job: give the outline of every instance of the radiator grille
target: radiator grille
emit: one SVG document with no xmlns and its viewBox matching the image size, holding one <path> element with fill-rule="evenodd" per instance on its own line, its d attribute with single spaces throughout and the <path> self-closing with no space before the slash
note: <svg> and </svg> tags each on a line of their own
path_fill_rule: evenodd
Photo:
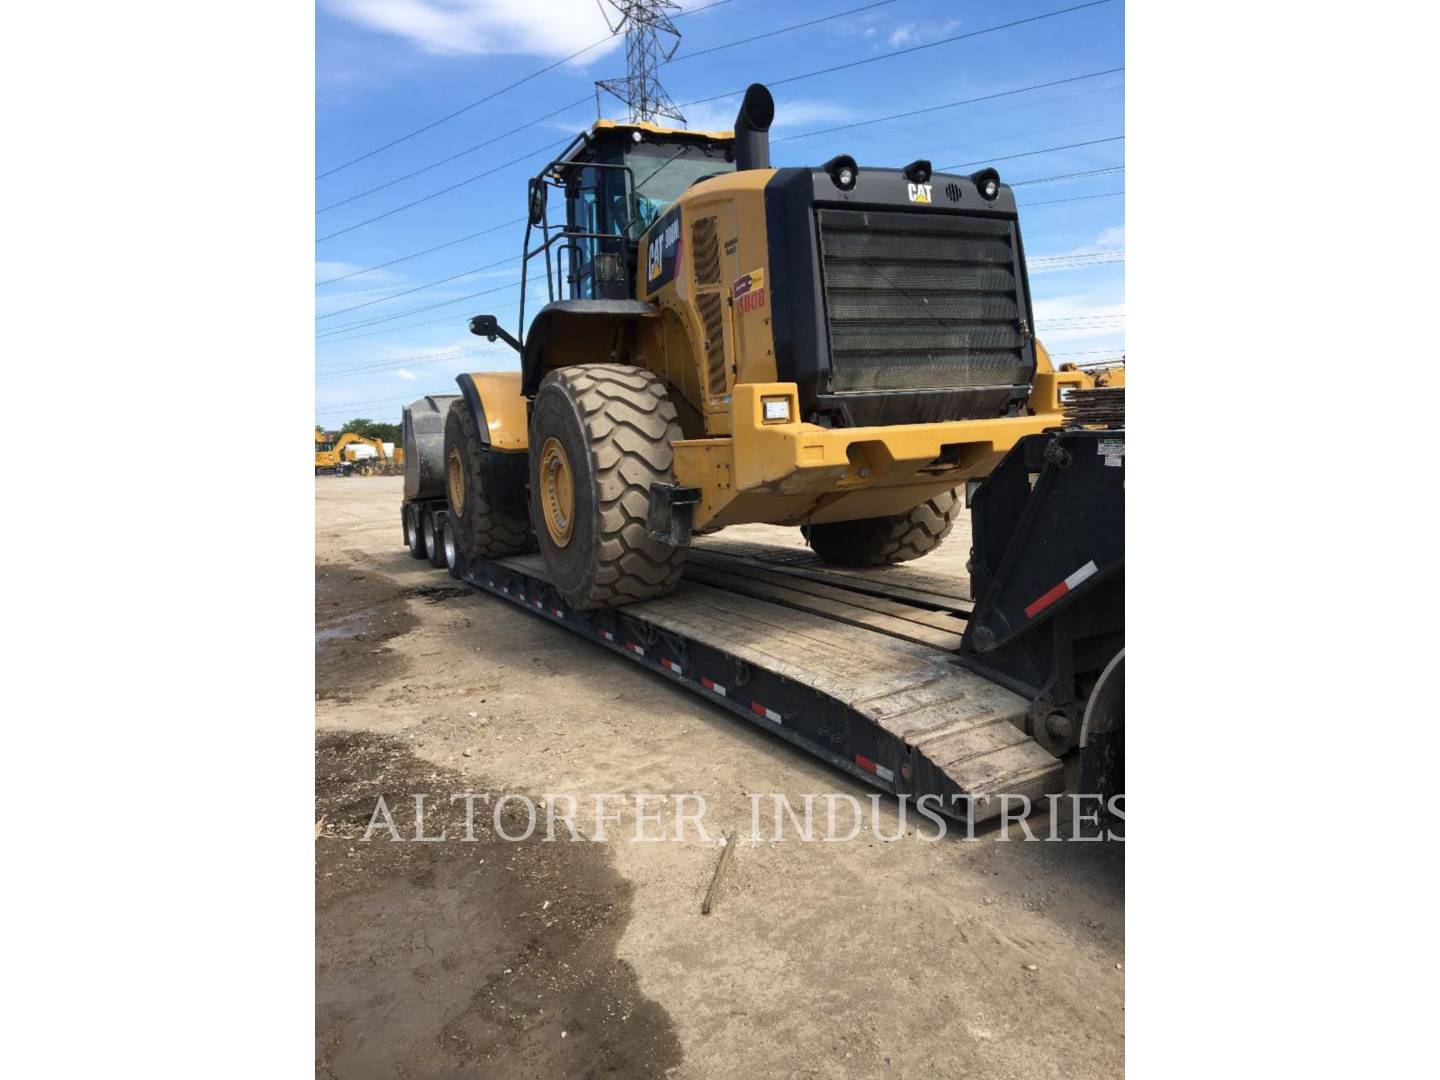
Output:
<svg viewBox="0 0 1440 1080">
<path fill-rule="evenodd" d="M 818 216 L 821 261 L 831 346 L 832 390 L 840 393 L 857 391 L 1026 386 L 1033 374 L 1021 323 L 1024 313 L 1017 282 L 1013 223 L 1005 219 L 924 212 L 819 209 Z"/>
<path fill-rule="evenodd" d="M 725 394 L 726 385 L 723 303 L 720 255 L 716 216 L 696 217 L 692 226 L 693 261 L 696 284 L 696 303 L 702 322 L 705 336 L 706 374 L 707 391 L 710 398 Z"/>
<path fill-rule="evenodd" d="M 723 395 L 726 387 L 722 297 L 718 290 L 697 291 L 696 302 L 705 333 L 705 342 L 707 389 L 711 397 Z"/>
<path fill-rule="evenodd" d="M 692 240 L 694 247 L 694 265 L 697 285 L 717 285 L 721 283 L 719 248 L 717 234 L 717 220 L 715 216 L 699 217 L 694 222 L 692 228 Z"/>
</svg>

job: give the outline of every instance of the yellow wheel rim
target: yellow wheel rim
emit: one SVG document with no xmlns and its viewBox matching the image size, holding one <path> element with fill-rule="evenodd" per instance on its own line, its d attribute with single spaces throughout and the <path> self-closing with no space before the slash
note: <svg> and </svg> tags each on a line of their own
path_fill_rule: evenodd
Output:
<svg viewBox="0 0 1440 1080">
<path fill-rule="evenodd" d="M 464 486 L 463 465 L 458 448 L 452 447 L 448 456 L 447 465 L 447 481 L 450 507 L 457 514 L 462 514 L 464 507 Z"/>
<path fill-rule="evenodd" d="M 556 438 L 550 437 L 542 444 L 540 464 L 540 499 L 548 533 L 556 546 L 562 548 L 568 545 L 572 534 L 574 514 L 574 487 L 572 470 L 565 450 Z"/>
</svg>

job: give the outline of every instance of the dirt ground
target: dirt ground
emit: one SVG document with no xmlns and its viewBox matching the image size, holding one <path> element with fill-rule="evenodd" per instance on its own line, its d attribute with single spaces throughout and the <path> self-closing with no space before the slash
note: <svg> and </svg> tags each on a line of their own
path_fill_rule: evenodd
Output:
<svg viewBox="0 0 1440 1080">
<path fill-rule="evenodd" d="M 848 843 L 770 839 L 770 802 L 761 802 L 764 839 L 751 840 L 751 795 L 847 793 L 870 809 L 867 787 L 667 681 L 514 606 L 464 588 L 403 550 L 399 520 L 400 478 L 316 478 L 317 1075 L 334 1077 L 699 1078 L 1118 1077 L 1124 1057 L 1123 843 L 1004 842 L 995 831 L 929 842 L 934 827 L 922 819 L 899 839 L 893 799 Z M 637 842 L 634 803 L 609 802 L 608 843 L 570 843 L 561 821 L 556 842 L 546 842 L 544 812 L 530 841 L 503 842 L 486 804 L 476 801 L 471 842 L 459 793 L 579 798 L 578 828 L 593 834 L 593 795 L 668 794 L 646 835 L 675 834 L 674 796 L 703 795 L 708 843 L 689 826 L 685 842 Z M 738 839 L 713 913 L 699 912 L 721 850 L 719 833 L 734 829 Z M 959 528 L 923 568 L 963 572 L 969 537 Z M 723 535 L 799 544 L 797 530 L 744 527 Z M 524 803 L 511 799 L 499 825 L 514 836 L 525 830 Z M 403 843 L 380 824 L 362 841 L 382 794 Z M 445 842 L 416 842 L 415 795 L 425 795 L 424 836 L 447 835 Z"/>
</svg>

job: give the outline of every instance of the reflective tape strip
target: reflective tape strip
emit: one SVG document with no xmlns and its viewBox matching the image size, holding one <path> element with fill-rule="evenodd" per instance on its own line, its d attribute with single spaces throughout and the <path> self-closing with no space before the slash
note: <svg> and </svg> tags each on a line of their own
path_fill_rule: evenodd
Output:
<svg viewBox="0 0 1440 1080">
<path fill-rule="evenodd" d="M 857 754 L 854 759 L 858 766 L 866 771 L 871 773 L 888 782 L 893 782 L 894 776 L 893 771 L 864 756 Z"/>
<path fill-rule="evenodd" d="M 645 656 L 645 651 L 643 647 L 633 642 L 627 642 L 624 647 L 631 651 L 632 651 L 641 656 Z"/>
<path fill-rule="evenodd" d="M 602 628 L 597 630 L 597 634 L 606 640 L 612 642 L 615 640 L 613 634 L 609 631 Z"/>
<path fill-rule="evenodd" d="M 750 708 L 757 715 L 772 721 L 778 724 L 784 724 L 781 715 L 757 702 L 752 702 Z"/>
<path fill-rule="evenodd" d="M 683 674 L 683 670 L 680 665 L 666 658 L 662 657 L 660 661 L 662 666 L 678 675 Z"/>
<path fill-rule="evenodd" d="M 725 687 L 707 678 L 702 677 L 700 681 L 703 688 L 711 691 L 721 696 L 727 696 L 727 692 Z"/>
<path fill-rule="evenodd" d="M 562 619 L 565 617 L 563 611 L 557 608 L 553 608 L 552 612 L 556 617 Z"/>
<path fill-rule="evenodd" d="M 1095 563 L 1092 559 L 1034 601 L 1024 609 L 1027 616 L 1031 619 L 1099 571 Z"/>
</svg>

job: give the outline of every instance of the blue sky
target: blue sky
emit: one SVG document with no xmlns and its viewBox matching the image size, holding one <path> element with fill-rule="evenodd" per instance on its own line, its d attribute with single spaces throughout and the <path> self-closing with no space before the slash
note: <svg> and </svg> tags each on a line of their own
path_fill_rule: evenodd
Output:
<svg viewBox="0 0 1440 1080">
<path fill-rule="evenodd" d="M 517 367 L 514 352 L 469 335 L 468 316 L 492 311 L 512 330 L 517 314 L 518 264 L 491 266 L 519 255 L 524 226 L 510 225 L 452 244 L 523 214 L 524 184 L 570 136 L 595 120 L 594 81 L 624 74 L 621 37 L 351 166 L 336 168 L 604 38 L 608 30 L 596 0 L 318 0 L 316 73 L 316 165 L 317 221 L 317 303 L 317 422 L 330 427 L 359 416 L 396 421 L 402 404 L 425 393 L 453 393 L 455 372 Z M 778 115 L 771 134 L 774 165 L 814 165 L 842 151 L 869 165 L 895 167 L 924 156 L 940 167 L 991 162 L 1016 189 L 1041 339 L 1059 360 L 1100 360 L 1123 353 L 1124 260 L 1124 160 L 1124 71 L 1095 75 L 1124 66 L 1123 3 L 1111 2 L 774 87 Z M 854 12 L 873 0 L 729 1 L 675 20 L 684 37 L 660 78 L 678 104 L 869 58 L 1074 6 L 1084 0 L 952 3 L 894 0 Z M 691 127 L 728 130 L 740 99 L 736 96 L 682 107 Z M 1066 79 L 1075 81 L 846 130 L 811 132 Z M 847 16 L 685 60 L 684 55 L 848 11 Z M 360 227 L 351 226 L 456 184 L 455 189 Z M 603 115 L 623 119 L 624 105 L 602 95 Z M 682 7 L 704 7 L 714 0 L 686 0 Z"/>
</svg>

